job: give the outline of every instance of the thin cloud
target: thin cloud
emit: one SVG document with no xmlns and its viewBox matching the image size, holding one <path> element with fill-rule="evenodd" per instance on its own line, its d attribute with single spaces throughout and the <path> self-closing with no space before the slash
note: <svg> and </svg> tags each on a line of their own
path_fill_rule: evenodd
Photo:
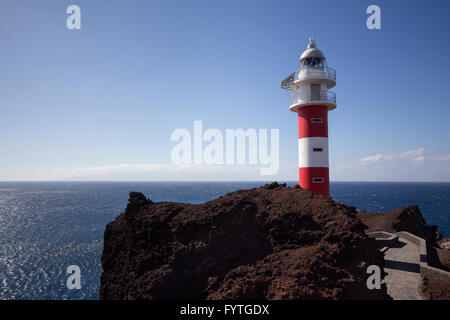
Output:
<svg viewBox="0 0 450 320">
<path fill-rule="evenodd" d="M 432 160 L 439 161 L 450 161 L 450 154 L 445 155 L 439 156 L 432 158 Z"/>
<path fill-rule="evenodd" d="M 260 174 L 260 165 L 214 165 L 192 164 L 172 164 L 168 163 L 156 164 L 152 163 L 130 164 L 125 163 L 121 164 L 79 167 L 73 168 L 54 168 L 53 172 L 58 179 L 69 180 L 98 181 L 195 181 L 267 181 L 271 180 L 290 181 L 297 180 L 298 166 L 297 162 L 283 161 L 277 174 L 268 176 Z"/>
<path fill-rule="evenodd" d="M 121 164 L 113 165 L 97 166 L 77 168 L 72 169 L 72 172 L 79 174 L 108 174 L 112 173 L 135 172 L 156 172 L 169 171 L 174 172 L 193 171 L 212 172 L 226 170 L 240 171 L 247 170 L 249 166 L 231 165 L 192 165 L 182 164 L 178 165 L 170 164 L 153 164 L 150 163 L 146 164 Z"/>
<path fill-rule="evenodd" d="M 391 161 L 404 159 L 409 160 L 416 162 L 424 161 L 425 157 L 423 156 L 425 149 L 420 147 L 419 149 L 415 149 L 404 152 L 400 154 L 378 154 L 364 157 L 358 160 L 354 163 L 355 165 L 364 166 L 372 163 L 376 163 L 384 161 Z"/>
<path fill-rule="evenodd" d="M 416 158 L 411 159 L 413 160 L 411 161 L 415 164 L 418 164 L 423 163 L 426 159 L 426 157 L 424 156 L 420 156 Z"/>
</svg>

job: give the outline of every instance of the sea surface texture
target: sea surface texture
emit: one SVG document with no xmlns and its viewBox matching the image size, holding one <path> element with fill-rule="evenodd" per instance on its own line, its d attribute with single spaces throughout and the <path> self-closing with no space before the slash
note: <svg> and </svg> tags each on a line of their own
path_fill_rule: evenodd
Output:
<svg viewBox="0 0 450 320">
<path fill-rule="evenodd" d="M 0 182 L 0 299 L 98 299 L 103 233 L 106 225 L 122 212 L 126 205 L 129 191 L 140 191 L 153 201 L 171 201 L 197 203 L 211 200 L 228 192 L 264 185 L 264 182 L 205 182 L 199 183 L 147 182 L 137 183 L 121 182 L 87 183 L 83 182 L 13 183 Z M 450 183 L 391 183 L 337 182 L 331 184 L 331 195 L 334 200 L 365 210 L 386 212 L 399 207 L 418 204 L 428 224 L 436 224 L 443 235 L 450 236 Z M 68 290 L 66 283 L 68 276 L 67 267 L 71 265 L 78 265 L 81 271 L 81 289 Z"/>
</svg>

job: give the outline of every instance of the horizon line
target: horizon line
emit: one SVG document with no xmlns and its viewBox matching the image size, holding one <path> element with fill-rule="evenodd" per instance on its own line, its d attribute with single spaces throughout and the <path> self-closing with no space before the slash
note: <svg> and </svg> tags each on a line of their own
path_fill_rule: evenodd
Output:
<svg viewBox="0 0 450 320">
<path fill-rule="evenodd" d="M 298 184 L 298 180 L 0 180 L 0 183 L 62 183 L 66 182 L 68 183 L 72 182 L 89 183 L 235 183 L 239 182 L 244 183 L 270 183 L 274 182 L 283 183 L 293 183 Z M 399 181 L 387 180 L 380 181 L 362 180 L 337 180 L 333 181 L 330 181 L 330 183 L 340 183 L 344 182 L 359 183 L 450 183 L 450 181 L 405 181 L 397 180 Z"/>
</svg>

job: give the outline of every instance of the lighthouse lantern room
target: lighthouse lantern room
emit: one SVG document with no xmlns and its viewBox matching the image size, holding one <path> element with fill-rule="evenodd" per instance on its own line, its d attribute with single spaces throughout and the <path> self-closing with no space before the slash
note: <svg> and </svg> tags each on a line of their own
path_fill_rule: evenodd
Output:
<svg viewBox="0 0 450 320">
<path fill-rule="evenodd" d="M 299 59 L 299 70 L 293 73 L 281 82 L 281 87 L 289 92 L 290 105 L 289 109 L 298 114 L 299 172 L 299 185 L 303 188 L 322 195 L 329 196 L 329 166 L 328 143 L 328 111 L 336 108 L 336 94 L 328 90 L 336 86 L 336 71 L 328 66 L 324 55 L 317 47 L 311 36 L 307 48 Z"/>
</svg>

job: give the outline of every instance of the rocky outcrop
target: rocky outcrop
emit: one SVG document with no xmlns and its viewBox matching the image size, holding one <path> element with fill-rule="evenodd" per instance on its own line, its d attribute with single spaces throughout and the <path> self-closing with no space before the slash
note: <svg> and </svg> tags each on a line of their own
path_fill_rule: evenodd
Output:
<svg viewBox="0 0 450 320">
<path fill-rule="evenodd" d="M 367 232 L 383 231 L 391 233 L 402 231 L 406 231 L 424 239 L 431 245 L 436 245 L 436 243 L 442 236 L 437 231 L 438 226 L 429 226 L 424 219 L 417 205 L 411 205 L 411 206 L 399 208 L 389 212 L 385 213 L 361 211 L 358 212 L 358 216 L 364 224 L 368 226 Z"/>
<path fill-rule="evenodd" d="M 373 240 L 367 237 L 364 232 L 365 227 L 358 218 L 355 208 L 337 203 L 330 199 L 299 188 L 272 183 L 263 187 L 233 192 L 212 201 L 197 205 L 169 202 L 153 202 L 146 199 L 142 193 L 131 192 L 126 211 L 106 226 L 102 259 L 103 269 L 100 292 L 101 299 L 388 299 L 385 288 L 370 291 L 366 286 L 366 266 L 375 264 L 383 267 L 384 261 Z"/>
<path fill-rule="evenodd" d="M 450 300 L 450 281 L 445 281 L 433 279 L 431 280 L 426 277 L 423 277 L 421 286 L 422 294 L 426 300 Z"/>
</svg>

